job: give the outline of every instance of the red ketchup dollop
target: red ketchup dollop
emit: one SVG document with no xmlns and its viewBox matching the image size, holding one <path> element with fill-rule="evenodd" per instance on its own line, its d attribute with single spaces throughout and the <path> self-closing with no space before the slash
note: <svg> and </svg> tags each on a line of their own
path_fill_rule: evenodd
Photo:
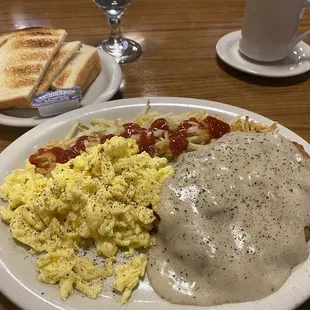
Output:
<svg viewBox="0 0 310 310">
<path fill-rule="evenodd" d="M 176 157 L 180 155 L 187 150 L 188 146 L 186 131 L 180 131 L 178 132 L 171 132 L 169 135 L 169 147 L 172 154 L 172 155 Z"/>
<path fill-rule="evenodd" d="M 82 136 L 77 139 L 76 143 L 66 150 L 60 147 L 54 147 L 50 149 L 40 148 L 37 153 L 30 156 L 29 158 L 29 162 L 34 165 L 38 168 L 49 169 L 53 164 L 58 163 L 63 164 L 76 157 L 86 150 L 85 141 L 89 141 L 93 137 L 87 136 Z"/>
<path fill-rule="evenodd" d="M 82 136 L 80 137 L 79 137 L 74 145 L 70 148 L 73 152 L 77 154 L 76 156 L 80 154 L 83 150 L 83 153 L 86 149 L 85 145 L 85 141 L 89 141 L 90 136 Z"/>
<path fill-rule="evenodd" d="M 193 126 L 198 126 L 199 129 L 205 129 L 204 125 L 197 120 L 197 119 L 192 117 L 188 120 L 182 121 L 179 125 L 176 132 L 170 132 L 169 137 L 169 144 L 170 150 L 174 157 L 177 157 L 183 153 L 187 151 L 188 146 L 187 135 L 188 137 L 187 130 Z"/>
<path fill-rule="evenodd" d="M 100 139 L 100 143 L 103 144 L 108 140 L 109 140 L 115 136 L 114 134 L 109 134 L 107 135 L 103 135 Z"/>
<path fill-rule="evenodd" d="M 65 163 L 70 160 L 67 158 L 69 157 L 67 151 L 60 147 L 54 147 L 52 148 L 47 150 L 41 149 L 38 151 L 38 154 L 31 155 L 29 158 L 29 162 L 34 165 L 38 168 L 49 169 L 51 164 L 52 165 L 58 163 Z"/>
<path fill-rule="evenodd" d="M 132 123 L 127 123 L 123 125 L 123 127 L 125 131 L 119 136 L 126 138 L 130 138 L 132 135 L 139 134 L 143 131 L 147 130 L 143 128 L 141 128 L 138 124 Z"/>
<path fill-rule="evenodd" d="M 139 150 L 141 152 L 147 152 L 151 157 L 155 156 L 155 149 L 156 139 L 153 133 L 151 132 L 149 133 L 145 131 L 142 131 L 140 135 L 139 142 L 138 140 Z"/>
<path fill-rule="evenodd" d="M 192 123 L 195 123 L 198 128 L 201 129 L 205 129 L 204 125 L 197 120 L 197 119 L 192 117 L 188 120 L 183 121 L 179 124 L 178 129 L 180 131 L 186 130 L 193 126 L 196 126 Z"/>
<path fill-rule="evenodd" d="M 151 130 L 152 129 L 169 130 L 169 126 L 167 121 L 165 119 L 161 118 L 158 119 L 154 120 L 150 126 Z"/>
<path fill-rule="evenodd" d="M 203 121 L 203 122 L 206 126 L 210 134 L 213 139 L 217 139 L 230 132 L 231 129 L 229 124 L 220 120 L 216 118 L 211 116 L 207 116 Z"/>
<path fill-rule="evenodd" d="M 37 152 L 39 154 L 41 154 L 47 151 L 47 149 L 43 148 L 39 148 Z"/>
</svg>

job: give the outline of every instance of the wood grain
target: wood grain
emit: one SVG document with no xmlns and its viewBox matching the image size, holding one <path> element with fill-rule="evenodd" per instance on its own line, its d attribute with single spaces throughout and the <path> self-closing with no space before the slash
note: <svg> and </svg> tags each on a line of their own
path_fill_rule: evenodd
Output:
<svg viewBox="0 0 310 310">
<path fill-rule="evenodd" d="M 137 61 L 123 65 L 124 81 L 121 90 L 114 98 L 124 98 L 148 96 L 175 96 L 214 100 L 251 110 L 279 122 L 310 142 L 310 87 L 308 80 L 310 73 L 288 79 L 272 79 L 255 77 L 237 71 L 224 64 L 216 57 L 215 46 L 219 38 L 229 32 L 240 29 L 243 16 L 244 0 L 197 0 L 193 1 L 183 0 L 134 0 L 123 19 L 123 29 L 125 35 L 136 40 L 142 45 L 143 54 Z M 1 0 L 0 5 L 0 33 L 8 32 L 18 28 L 33 26 L 43 26 L 63 28 L 69 33 L 68 40 L 80 40 L 84 43 L 93 45 L 107 37 L 109 31 L 103 12 L 95 6 L 91 0 L 37 0 Z M 29 129 L 26 128 L 16 128 L 0 126 L 0 151 Z M 0 295 L 0 310 L 18 309 L 4 297 Z M 310 27 L 310 13 L 305 13 L 300 30 Z M 299 310 L 310 309 L 310 301 L 299 308 Z"/>
</svg>

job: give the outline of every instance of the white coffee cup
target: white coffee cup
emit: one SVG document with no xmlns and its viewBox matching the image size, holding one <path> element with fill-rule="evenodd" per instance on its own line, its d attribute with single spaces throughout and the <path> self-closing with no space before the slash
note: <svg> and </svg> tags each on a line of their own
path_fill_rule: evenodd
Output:
<svg viewBox="0 0 310 310">
<path fill-rule="evenodd" d="M 310 34 L 310 29 L 298 34 L 297 30 L 304 12 L 305 7 L 310 4 L 310 0 L 247 0 L 245 10 L 242 31 L 242 37 L 239 44 L 239 49 L 243 54 L 252 59 L 265 62 L 270 62 L 280 60 L 286 57 L 296 44 Z"/>
</svg>

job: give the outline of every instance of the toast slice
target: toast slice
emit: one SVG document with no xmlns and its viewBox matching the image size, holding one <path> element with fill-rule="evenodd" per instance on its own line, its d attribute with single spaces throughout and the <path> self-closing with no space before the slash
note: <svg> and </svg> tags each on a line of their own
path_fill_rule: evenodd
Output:
<svg viewBox="0 0 310 310">
<path fill-rule="evenodd" d="M 50 87 L 52 83 L 64 66 L 69 60 L 81 47 L 81 43 L 78 41 L 73 41 L 75 42 L 63 43 L 58 51 L 54 57 L 38 87 L 36 91 L 36 94 L 41 93 L 47 91 Z"/>
<path fill-rule="evenodd" d="M 91 72 L 83 86 L 81 88 L 83 95 L 86 92 L 89 87 L 93 82 L 99 74 L 101 71 L 101 66 L 100 62 L 98 62 L 94 69 Z"/>
<path fill-rule="evenodd" d="M 86 88 L 87 80 L 94 68 L 98 65 L 100 65 L 100 58 L 97 50 L 95 47 L 87 46 L 83 45 L 80 51 L 75 54 L 68 62 L 63 69 L 52 83 L 52 89 L 71 88 L 71 87 L 80 86 L 82 90 Z"/>
<path fill-rule="evenodd" d="M 15 108 L 31 108 L 31 103 L 33 95 L 37 87 L 54 56 L 67 35 L 66 31 L 61 29 L 37 28 L 26 28 L 9 34 L 3 35 L 0 39 L 0 43 L 2 42 L 0 49 L 0 109 Z"/>
</svg>

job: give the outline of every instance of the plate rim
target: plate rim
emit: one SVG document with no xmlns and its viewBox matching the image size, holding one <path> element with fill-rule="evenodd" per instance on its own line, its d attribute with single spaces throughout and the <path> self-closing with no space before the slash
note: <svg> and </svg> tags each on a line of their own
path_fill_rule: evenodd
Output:
<svg viewBox="0 0 310 310">
<path fill-rule="evenodd" d="M 101 60 L 104 56 L 105 59 L 109 59 L 111 63 L 111 68 L 114 73 L 113 77 L 110 81 L 111 88 L 110 86 L 107 90 L 108 93 L 103 93 L 93 101 L 90 105 L 96 104 L 100 102 L 106 101 L 112 98 L 120 88 L 123 78 L 123 73 L 120 64 L 110 55 L 101 49 L 97 48 Z M 22 127 L 29 128 L 37 126 L 49 120 L 59 116 L 59 115 L 54 116 L 45 118 L 36 119 L 30 118 L 32 117 L 26 118 L 22 118 L 14 116 L 3 114 L 0 109 L 0 125 L 12 127 Z M 81 44 L 85 46 L 91 46 L 86 44 Z M 101 69 L 104 70 L 104 68 Z"/>
<path fill-rule="evenodd" d="M 272 120 L 254 112 L 227 104 L 208 100 L 179 97 L 141 97 L 139 98 L 122 99 L 106 102 L 102 102 L 95 105 L 89 105 L 80 109 L 71 111 L 49 120 L 33 128 L 24 134 L 8 146 L 0 155 L 0 162 L 10 160 L 10 153 L 17 151 L 22 144 L 24 149 L 28 147 L 23 140 L 28 141 L 27 138 L 38 139 L 46 133 L 52 133 L 54 129 L 79 117 L 86 116 L 117 108 L 128 107 L 143 107 L 149 99 L 152 105 L 160 107 L 163 106 L 181 107 L 196 108 L 201 107 L 214 113 L 223 111 L 228 115 L 234 116 L 237 114 L 244 116 L 248 114 L 251 119 L 256 119 L 270 125 Z M 36 292 L 32 291 L 16 277 L 11 272 L 9 268 L 4 263 L 1 258 L 3 249 L 0 246 L 0 276 L 2 281 L 0 281 L 0 292 L 15 304 L 19 306 L 21 309 L 32 310 L 35 306 L 40 307 L 45 310 L 65 310 L 74 309 L 71 307 L 53 303 L 48 300 L 48 296 L 42 297 Z M 279 124 L 280 133 L 284 135 L 292 136 L 310 152 L 310 144 L 305 140 L 294 132 Z M 301 305 L 304 301 L 309 299 L 310 295 L 310 290 L 308 295 L 299 296 L 298 301 L 292 301 L 292 308 Z M 219 310 L 226 309 L 235 304 L 227 304 L 225 305 L 216 306 Z M 209 310 L 215 309 L 215 307 L 202 307 L 202 309 Z M 189 307 L 186 309 L 199 309 L 195 307 Z M 248 304 L 249 303 L 242 303 L 237 305 Z M 23 302 L 27 299 L 27 303 Z"/>
</svg>

